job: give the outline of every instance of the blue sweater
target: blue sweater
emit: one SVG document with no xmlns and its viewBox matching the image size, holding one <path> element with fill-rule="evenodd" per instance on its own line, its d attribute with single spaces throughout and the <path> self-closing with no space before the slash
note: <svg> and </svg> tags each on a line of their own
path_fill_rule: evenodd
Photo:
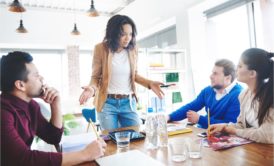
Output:
<svg viewBox="0 0 274 166">
<path fill-rule="evenodd" d="M 215 95 L 216 97 L 216 93 L 214 90 L 211 86 L 209 86 L 202 90 L 201 92 L 195 100 L 190 103 L 183 106 L 169 115 L 171 121 L 178 121 L 186 118 L 186 113 L 190 110 L 196 111 L 200 111 L 204 106 L 207 113 L 209 109 L 210 111 L 210 124 L 223 123 L 233 122 L 235 123 L 240 112 L 240 106 L 238 98 L 238 96 L 243 88 L 238 84 L 236 84 L 231 90 L 231 91 L 222 98 L 220 100 L 216 100 Z M 205 128 L 209 127 L 208 126 L 208 119 L 207 115 L 205 116 L 200 116 L 198 123 L 200 127 Z"/>
</svg>

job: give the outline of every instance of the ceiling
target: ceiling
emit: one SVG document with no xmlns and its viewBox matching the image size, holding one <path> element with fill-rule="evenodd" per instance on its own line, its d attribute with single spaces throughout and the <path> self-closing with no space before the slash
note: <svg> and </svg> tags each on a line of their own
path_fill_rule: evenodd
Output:
<svg viewBox="0 0 274 166">
<path fill-rule="evenodd" d="M 138 26 L 139 32 L 149 28 L 160 22 L 168 19 L 177 15 L 181 12 L 185 11 L 189 8 L 204 1 L 205 0 L 94 0 L 94 5 L 97 11 L 99 11 L 100 16 L 107 16 L 105 17 L 98 17 L 97 20 L 99 19 L 105 22 L 105 18 L 106 19 L 115 14 L 122 14 L 130 16 L 135 22 Z M 51 12 L 59 12 L 63 13 L 66 12 L 71 13 L 75 11 L 79 14 L 84 14 L 89 9 L 91 4 L 91 0 L 19 0 L 27 10 L 37 11 L 38 12 L 42 11 Z M 0 0 L 0 7 L 7 8 L 9 4 L 13 2 L 13 0 Z"/>
<path fill-rule="evenodd" d="M 27 9 L 36 9 L 41 10 L 41 9 L 58 11 L 65 12 L 69 12 L 74 11 L 83 12 L 87 11 L 90 7 L 91 3 L 91 0 L 19 0 L 19 2 L 23 4 L 23 6 Z M 115 14 L 122 10 L 124 8 L 135 0 L 94 0 L 94 5 L 97 11 L 102 15 L 110 16 Z M 8 6 L 9 4 L 13 2 L 13 0 L 0 0 L 0 4 Z"/>
<path fill-rule="evenodd" d="M 142 39 L 156 32 L 166 28 L 166 22 L 167 21 L 173 20 L 181 22 L 187 19 L 187 10 L 193 6 L 194 6 L 205 1 L 203 0 L 94 0 L 95 7 L 100 13 L 100 17 L 87 17 L 86 12 L 90 7 L 91 3 L 91 0 L 19 0 L 27 10 L 22 14 L 7 11 L 8 5 L 14 1 L 12 0 L 0 0 L 0 23 L 5 22 L 4 26 L 0 26 L 0 43 L 17 43 L 40 44 L 59 45 L 78 42 L 82 45 L 93 45 L 101 41 L 105 32 L 106 23 L 111 15 L 118 14 L 126 15 L 134 20 L 138 30 L 138 40 Z M 18 27 L 19 21 L 22 16 L 24 19 L 24 25 L 30 33 L 23 35 L 13 32 Z M 76 38 L 70 34 L 75 20 L 77 21 L 77 26 L 81 34 Z M 170 21 L 167 24 L 170 25 Z"/>
</svg>

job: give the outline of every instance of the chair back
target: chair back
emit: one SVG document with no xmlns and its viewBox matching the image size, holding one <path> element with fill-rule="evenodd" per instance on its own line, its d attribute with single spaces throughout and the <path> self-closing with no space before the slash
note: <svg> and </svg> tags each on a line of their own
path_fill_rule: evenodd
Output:
<svg viewBox="0 0 274 166">
<path fill-rule="evenodd" d="M 82 109 L 82 114 L 87 121 L 88 122 L 90 122 L 91 119 L 95 124 L 96 120 L 96 113 L 95 108 L 91 109 L 87 108 L 83 108 L 85 109 Z"/>
</svg>

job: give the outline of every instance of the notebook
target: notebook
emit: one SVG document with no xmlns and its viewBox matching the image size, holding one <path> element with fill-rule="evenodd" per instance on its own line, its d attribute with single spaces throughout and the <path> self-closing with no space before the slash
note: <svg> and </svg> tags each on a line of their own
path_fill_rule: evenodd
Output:
<svg viewBox="0 0 274 166">
<path fill-rule="evenodd" d="M 76 151 L 84 149 L 86 145 L 87 145 L 96 139 L 96 135 L 92 132 L 89 133 L 77 134 L 76 135 L 62 136 L 61 143 L 62 147 L 62 151 L 65 152 L 69 152 Z"/>
<path fill-rule="evenodd" d="M 96 160 L 97 164 L 98 164 L 101 166 L 164 166 L 164 164 L 163 164 L 149 156 L 143 153 L 138 150 L 133 150 L 122 153 L 119 153 L 101 158 L 97 159 Z"/>
</svg>

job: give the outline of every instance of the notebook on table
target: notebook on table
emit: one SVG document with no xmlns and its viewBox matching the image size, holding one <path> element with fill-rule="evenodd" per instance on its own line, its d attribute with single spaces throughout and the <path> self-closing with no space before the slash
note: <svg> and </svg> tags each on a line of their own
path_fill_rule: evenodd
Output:
<svg viewBox="0 0 274 166">
<path fill-rule="evenodd" d="M 101 166 L 164 166 L 164 164 L 163 164 L 149 156 L 145 154 L 138 150 L 132 150 L 130 151 L 129 151 L 108 156 L 97 159 L 96 160 L 97 164 Z"/>
<path fill-rule="evenodd" d="M 64 152 L 69 152 L 76 151 L 84 149 L 87 145 L 96 139 L 96 135 L 93 133 L 82 133 L 84 134 L 79 134 L 66 136 L 62 136 L 61 143 L 63 153 Z"/>
</svg>

